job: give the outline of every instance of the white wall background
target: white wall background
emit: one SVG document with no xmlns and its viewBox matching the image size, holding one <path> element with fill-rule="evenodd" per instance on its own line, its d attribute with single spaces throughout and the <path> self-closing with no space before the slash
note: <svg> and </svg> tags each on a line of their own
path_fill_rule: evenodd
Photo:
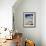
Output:
<svg viewBox="0 0 46 46">
<path fill-rule="evenodd" d="M 41 0 L 41 34 L 42 42 L 42 46 L 46 46 L 46 0 Z"/>
<path fill-rule="evenodd" d="M 12 7 L 16 1 L 17 0 L 0 0 L 0 27 L 6 27 L 10 29 L 12 28 Z"/>
<path fill-rule="evenodd" d="M 24 34 L 24 38 L 26 38 L 27 36 L 27 38 L 35 41 L 36 45 L 37 46 L 41 46 L 41 33 L 40 35 L 41 29 L 41 25 L 40 27 L 41 23 L 41 17 L 40 13 L 41 9 L 40 11 L 41 7 L 41 5 L 40 0 L 34 0 L 36 1 L 32 0 L 24 0 L 24 1 L 17 6 L 18 7 L 14 6 L 15 8 L 15 13 L 14 11 L 15 15 L 15 22 L 16 24 L 15 25 L 18 31 L 18 32 L 22 32 Z M 36 28 L 24 28 L 23 25 L 23 12 L 26 12 L 24 11 L 29 12 L 36 12 Z"/>
<path fill-rule="evenodd" d="M 46 46 L 46 39 L 44 38 L 46 38 L 45 34 L 46 36 L 46 30 L 45 32 L 46 28 L 46 20 L 45 22 L 46 18 L 46 12 L 45 14 L 46 10 L 45 7 L 46 9 L 45 3 L 46 5 L 46 1 L 44 0 L 24 0 L 20 3 L 18 2 L 13 6 L 13 10 L 15 19 L 15 28 L 19 31 L 17 32 L 22 32 L 24 34 L 24 38 L 28 37 L 26 38 L 31 39 L 35 41 L 36 46 Z M 23 13 L 24 11 L 29 12 L 36 12 L 36 28 L 24 28 L 23 25 Z M 17 4 L 17 5 L 16 6 L 16 4 Z"/>
</svg>

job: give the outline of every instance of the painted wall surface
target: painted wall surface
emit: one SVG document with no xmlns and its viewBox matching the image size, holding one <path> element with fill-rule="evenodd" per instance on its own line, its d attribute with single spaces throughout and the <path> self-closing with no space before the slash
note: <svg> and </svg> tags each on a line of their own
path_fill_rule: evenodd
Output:
<svg viewBox="0 0 46 46">
<path fill-rule="evenodd" d="M 18 31 L 18 32 L 22 32 L 23 34 L 24 39 L 27 39 L 25 38 L 29 39 L 34 40 L 34 41 L 36 45 L 37 46 L 46 46 L 46 35 L 45 37 L 46 33 L 46 30 L 45 32 L 46 28 L 46 20 L 45 22 L 46 18 L 46 12 L 45 14 L 46 10 L 45 7 L 46 9 L 46 4 L 45 6 L 46 2 L 45 0 L 23 0 L 22 2 L 20 1 L 19 3 L 19 1 L 15 3 L 15 5 L 13 7 L 13 11 L 15 22 L 14 21 L 15 25 L 15 29 L 19 30 Z M 23 25 L 23 12 L 36 12 L 36 27 L 34 28 L 24 28 Z"/>
<path fill-rule="evenodd" d="M 46 46 L 46 0 L 42 0 L 41 3 L 41 37 L 42 39 L 41 38 L 42 42 L 42 46 Z"/>
<path fill-rule="evenodd" d="M 33 40 L 35 42 L 36 46 L 41 46 L 41 14 L 40 16 L 41 8 L 41 1 L 39 0 L 23 0 L 23 2 L 22 2 L 16 5 L 18 5 L 17 8 L 15 4 L 13 7 L 15 8 L 13 9 L 15 22 L 15 28 L 19 31 L 17 32 L 22 32 L 23 34 L 24 39 L 27 39 L 25 38 Z M 24 28 L 23 25 L 23 12 L 36 12 L 36 27 L 34 28 Z"/>
<path fill-rule="evenodd" d="M 3 31 L 4 29 L 3 28 L 5 27 L 5 28 L 8 28 L 10 30 L 12 29 L 12 23 L 14 22 L 12 21 L 12 15 L 14 15 L 12 14 L 12 7 L 16 1 L 16 0 L 0 0 L 0 32 L 1 34 L 0 34 L 0 38 L 5 38 L 5 36 L 8 36 L 9 35 L 10 36 L 10 32 L 7 30 L 7 32 Z M 2 29 L 1 27 L 3 27 Z M 3 31 L 3 32 L 2 32 Z M 1 32 L 2 32 L 2 33 Z"/>
<path fill-rule="evenodd" d="M 16 1 L 17 0 L 0 0 L 0 27 L 8 27 L 6 28 L 12 29 L 12 7 Z"/>
</svg>

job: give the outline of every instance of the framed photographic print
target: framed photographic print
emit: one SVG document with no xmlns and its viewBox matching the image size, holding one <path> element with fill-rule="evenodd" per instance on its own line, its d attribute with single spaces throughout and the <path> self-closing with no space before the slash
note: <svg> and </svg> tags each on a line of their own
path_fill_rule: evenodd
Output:
<svg viewBox="0 0 46 46">
<path fill-rule="evenodd" d="M 23 26 L 26 27 L 32 27 L 30 28 L 36 27 L 36 12 L 24 12 L 23 15 Z"/>
</svg>

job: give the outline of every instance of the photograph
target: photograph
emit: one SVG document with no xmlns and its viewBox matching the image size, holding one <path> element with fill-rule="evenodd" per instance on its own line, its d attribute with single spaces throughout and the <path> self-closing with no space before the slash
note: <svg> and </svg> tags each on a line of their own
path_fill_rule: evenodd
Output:
<svg viewBox="0 0 46 46">
<path fill-rule="evenodd" d="M 24 12 L 24 15 L 23 19 L 24 23 L 24 27 L 35 27 L 36 19 L 36 13 L 34 12 Z"/>
</svg>

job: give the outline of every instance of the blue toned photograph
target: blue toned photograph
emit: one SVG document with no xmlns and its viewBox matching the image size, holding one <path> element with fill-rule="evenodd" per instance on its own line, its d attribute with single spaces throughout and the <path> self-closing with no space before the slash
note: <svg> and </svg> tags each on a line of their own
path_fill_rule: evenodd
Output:
<svg viewBox="0 0 46 46">
<path fill-rule="evenodd" d="M 24 27 L 34 27 L 35 23 L 35 14 L 36 16 L 35 12 L 24 12 Z"/>
</svg>

